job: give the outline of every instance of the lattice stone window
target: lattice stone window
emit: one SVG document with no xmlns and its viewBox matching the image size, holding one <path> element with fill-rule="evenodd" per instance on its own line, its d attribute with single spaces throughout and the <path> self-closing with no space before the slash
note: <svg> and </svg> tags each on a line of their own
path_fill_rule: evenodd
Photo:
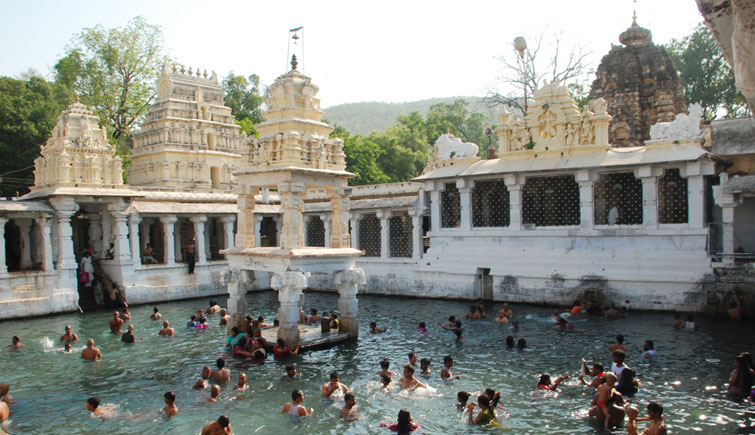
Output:
<svg viewBox="0 0 755 435">
<path fill-rule="evenodd" d="M 460 226 L 461 219 L 460 208 L 460 195 L 455 183 L 446 183 L 444 191 L 441 192 L 441 221 L 442 228 L 455 228 Z"/>
<path fill-rule="evenodd" d="M 472 223 L 473 227 L 505 227 L 509 226 L 509 194 L 503 179 L 495 179 L 491 180 L 481 180 L 475 181 L 474 186 L 471 191 L 472 209 Z"/>
<path fill-rule="evenodd" d="M 658 203 L 659 223 L 664 224 L 688 223 L 688 201 L 687 180 L 681 177 L 679 169 L 666 169 L 663 175 L 658 180 Z"/>
<path fill-rule="evenodd" d="M 619 225 L 642 224 L 643 220 L 642 197 L 642 182 L 634 176 L 633 172 L 623 172 L 619 173 L 602 173 L 594 186 L 594 217 L 596 225 Z"/>
<path fill-rule="evenodd" d="M 362 218 L 359 222 L 359 249 L 365 251 L 364 256 L 371 257 L 379 257 L 381 252 L 381 228 L 380 221 L 375 214 L 362 215 Z"/>
<path fill-rule="evenodd" d="M 319 216 L 310 216 L 307 220 L 307 225 L 306 229 L 307 239 L 306 237 L 307 246 L 318 247 L 325 247 L 325 228 L 324 223 Z"/>
<path fill-rule="evenodd" d="M 538 226 L 567 226 L 580 224 L 580 213 L 579 186 L 572 175 L 564 176 L 540 177 L 528 177 L 524 186 L 523 199 L 523 223 Z"/>
<path fill-rule="evenodd" d="M 412 218 L 405 212 L 396 212 L 389 220 L 390 257 L 412 257 Z"/>
</svg>

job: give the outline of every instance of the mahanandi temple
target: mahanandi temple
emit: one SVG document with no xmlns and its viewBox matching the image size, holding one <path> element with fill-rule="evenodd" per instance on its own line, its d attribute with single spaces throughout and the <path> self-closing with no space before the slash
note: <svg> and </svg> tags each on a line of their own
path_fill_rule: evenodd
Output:
<svg viewBox="0 0 755 435">
<path fill-rule="evenodd" d="M 349 187 L 342 140 L 328 137 L 334 128 L 324 122 L 316 84 L 298 70 L 296 62 L 272 84 L 257 139 L 239 132 L 214 72 L 210 75 L 165 65 L 156 88 L 157 96 L 136 136 L 127 183 L 122 182 L 122 165 L 93 112 L 77 101 L 65 109 L 35 162 L 35 185 L 27 195 L 0 203 L 0 319 L 93 309 L 98 290 L 108 299 L 136 304 L 229 294 L 229 311 L 239 323 L 246 312 L 246 292 L 273 289 L 279 291 L 281 337 L 297 342 L 302 290 L 338 291 L 343 333 L 356 335 L 357 293 L 564 305 L 577 298 L 595 304 L 646 310 L 725 311 L 735 289 L 746 302 L 752 299 L 755 240 L 755 149 L 752 119 L 728 119 L 702 124 L 699 106 L 685 104 L 676 70 L 664 48 L 654 45 L 649 31 L 634 22 L 600 63 L 589 103 L 581 110 L 561 83 L 546 83 L 533 95 L 525 115 L 502 108 L 495 121 L 498 150 L 483 160 L 477 145 L 446 134 L 436 139 L 425 172 L 410 182 Z"/>
</svg>

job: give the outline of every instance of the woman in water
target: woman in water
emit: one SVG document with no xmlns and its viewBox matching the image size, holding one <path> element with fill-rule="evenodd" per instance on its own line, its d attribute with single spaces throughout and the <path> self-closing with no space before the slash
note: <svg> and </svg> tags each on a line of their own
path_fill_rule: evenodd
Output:
<svg viewBox="0 0 755 435">
<path fill-rule="evenodd" d="M 473 416 L 473 409 L 475 406 L 474 402 L 467 405 L 467 410 L 469 411 L 468 420 L 468 424 L 481 425 L 488 425 L 496 427 L 499 425 L 496 419 L 495 413 L 491 405 L 489 398 L 484 394 L 478 396 L 477 407 L 479 405 L 480 411 L 476 417 Z"/>
<path fill-rule="evenodd" d="M 390 425 L 383 423 L 380 424 L 381 427 L 386 427 L 391 430 L 400 434 L 407 434 L 416 430 L 420 427 L 416 422 L 414 422 L 410 414 L 410 412 L 406 409 L 401 409 L 398 414 L 398 418 L 396 423 Z"/>
<path fill-rule="evenodd" d="M 729 382 L 729 393 L 734 399 L 738 400 L 749 396 L 752 388 L 753 380 L 755 373 L 751 367 L 747 357 L 741 354 L 735 358 L 735 370 L 732 371 Z"/>
<path fill-rule="evenodd" d="M 457 408 L 461 409 L 465 409 L 467 405 L 468 400 L 470 397 L 470 393 L 469 393 L 465 391 L 459 391 L 457 394 L 457 405 L 456 403 Z"/>
<path fill-rule="evenodd" d="M 541 390 L 554 390 L 558 387 L 560 383 L 569 378 L 569 375 L 564 375 L 557 378 L 552 382 L 549 374 L 544 374 L 540 377 L 537 388 Z"/>
</svg>

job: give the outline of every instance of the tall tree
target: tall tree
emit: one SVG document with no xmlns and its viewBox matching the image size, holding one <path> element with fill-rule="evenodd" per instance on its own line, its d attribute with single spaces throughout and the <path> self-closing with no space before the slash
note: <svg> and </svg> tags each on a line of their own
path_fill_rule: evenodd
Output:
<svg viewBox="0 0 755 435">
<path fill-rule="evenodd" d="M 358 135 L 352 136 L 347 130 L 337 125 L 329 137 L 344 139 L 344 152 L 346 155 L 346 170 L 355 174 L 356 177 L 349 179 L 349 185 L 361 185 L 387 183 L 391 179 L 382 171 L 377 162 L 379 157 L 384 153 L 380 146 Z"/>
<path fill-rule="evenodd" d="M 40 146 L 44 144 L 49 137 L 58 116 L 64 108 L 74 100 L 69 88 L 59 84 L 48 82 L 42 78 L 33 76 L 26 80 L 19 80 L 8 77 L 0 77 L 0 156 L 5 156 L 0 161 L 0 191 L 2 196 L 10 196 L 18 192 L 23 195 L 33 183 L 33 160 L 39 156 Z"/>
<path fill-rule="evenodd" d="M 242 127 L 241 130 L 250 136 L 259 136 L 254 126 L 264 121 L 262 113 L 262 105 L 264 101 L 264 96 L 260 90 L 260 78 L 255 73 L 246 78 L 240 75 L 235 75 L 232 71 L 223 79 L 224 99 L 225 104 L 232 109 L 232 113 L 236 118 L 236 123 Z"/>
<path fill-rule="evenodd" d="M 162 65 L 167 59 L 163 54 L 163 36 L 160 26 L 148 24 L 143 17 L 138 16 L 132 19 L 123 27 L 107 29 L 100 25 L 83 29 L 81 33 L 73 38 L 66 49 L 66 55 L 55 64 L 57 81 L 67 85 L 79 94 L 82 103 L 91 107 L 114 139 L 132 135 L 134 127 L 141 121 L 156 93 L 156 84 Z M 129 141 L 120 140 L 121 147 Z"/>
<path fill-rule="evenodd" d="M 741 116 L 746 114 L 748 109 L 745 98 L 736 88 L 734 75 L 713 35 L 704 23 L 699 23 L 693 33 L 679 40 L 673 39 L 666 47 L 679 72 L 687 104 L 699 103 L 703 107 L 705 119 L 713 119 L 722 114 L 727 117 Z"/>
</svg>

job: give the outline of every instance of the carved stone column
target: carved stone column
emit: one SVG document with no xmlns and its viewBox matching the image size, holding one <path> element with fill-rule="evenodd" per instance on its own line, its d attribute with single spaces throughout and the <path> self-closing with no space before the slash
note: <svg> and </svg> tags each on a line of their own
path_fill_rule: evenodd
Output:
<svg viewBox="0 0 755 435">
<path fill-rule="evenodd" d="M 322 214 L 324 215 L 320 215 L 320 218 L 323 223 L 324 229 L 324 241 L 325 247 L 329 248 L 331 247 L 332 221 L 331 215 L 327 214 Z"/>
<path fill-rule="evenodd" d="M 734 227 L 735 207 L 741 203 L 741 199 L 732 194 L 724 192 L 724 188 L 728 183 L 729 175 L 723 171 L 719 177 L 721 185 L 713 187 L 713 196 L 715 204 L 722 208 L 722 226 L 721 230 L 722 246 L 722 259 L 725 264 L 735 264 L 735 242 Z"/>
<path fill-rule="evenodd" d="M 90 244 L 93 251 L 93 258 L 103 258 L 106 250 L 109 246 L 105 246 L 103 242 L 102 221 L 102 215 L 99 213 L 88 213 L 86 215 L 88 222 L 88 235 Z"/>
<path fill-rule="evenodd" d="M 301 196 L 306 190 L 306 186 L 302 183 L 296 183 L 290 182 L 277 185 L 281 200 L 281 205 L 283 209 L 282 222 L 282 227 L 278 234 L 279 246 L 285 250 L 299 248 L 304 245 L 303 226 L 302 211 L 303 213 L 303 202 Z"/>
<path fill-rule="evenodd" d="M 681 175 L 687 179 L 688 213 L 688 224 L 690 228 L 704 228 L 705 201 L 704 182 L 703 176 L 701 172 L 701 166 L 700 162 L 688 162 Z"/>
<path fill-rule="evenodd" d="M 262 237 L 261 232 L 261 223 L 263 219 L 263 215 L 254 215 L 253 222 L 253 230 L 254 244 L 253 246 L 257 247 L 261 247 L 261 241 Z"/>
<path fill-rule="evenodd" d="M 587 229 L 592 229 L 594 226 L 594 179 L 589 171 L 581 170 L 576 172 L 575 180 L 579 183 L 580 189 L 580 209 L 581 227 Z"/>
<path fill-rule="evenodd" d="M 5 226 L 8 222 L 8 218 L 0 215 L 0 276 L 4 277 L 8 275 L 7 267 L 6 262 L 5 237 Z"/>
<path fill-rule="evenodd" d="M 359 249 L 359 214 L 353 213 L 349 214 L 351 226 L 351 236 L 350 234 L 351 242 L 351 247 L 355 249 Z"/>
<path fill-rule="evenodd" d="M 647 166 L 638 168 L 635 174 L 636 178 L 641 178 L 642 182 L 643 214 L 643 226 L 646 228 L 658 228 L 658 213 L 657 190 L 657 174 L 654 168 Z"/>
<path fill-rule="evenodd" d="M 52 236 L 51 238 L 52 225 L 52 221 L 50 217 L 46 216 L 41 216 L 34 219 L 40 229 L 40 233 L 42 257 L 42 270 L 46 271 L 50 271 L 54 270 L 53 263 Z M 5 262 L 2 263 L 4 266 Z"/>
<path fill-rule="evenodd" d="M 278 316 L 280 323 L 278 334 L 278 338 L 282 338 L 289 346 L 293 347 L 297 345 L 300 339 L 299 335 L 298 324 L 300 317 L 300 310 L 299 305 L 303 289 L 307 286 L 308 276 L 310 275 L 302 272 L 288 271 L 281 274 L 275 273 L 271 279 L 271 287 L 278 291 L 280 306 Z"/>
<path fill-rule="evenodd" d="M 259 245 L 259 236 L 256 236 L 257 232 L 256 216 L 254 212 L 256 203 L 255 196 L 260 190 L 257 188 L 247 188 L 241 187 L 247 190 L 240 192 L 237 199 L 238 209 L 238 221 L 235 246 L 243 249 L 248 248 L 252 248 Z"/>
<path fill-rule="evenodd" d="M 233 225 L 236 219 L 236 216 L 224 216 L 220 218 L 223 225 L 224 235 L 224 249 L 229 249 L 234 247 L 234 242 Z"/>
<path fill-rule="evenodd" d="M 520 231 L 522 228 L 522 197 L 523 199 L 522 184 L 518 184 L 518 178 L 514 175 L 508 175 L 504 177 L 504 181 L 509 193 L 510 217 L 509 229 L 513 231 Z"/>
<path fill-rule="evenodd" d="M 194 216 L 189 219 L 192 221 L 194 227 L 195 241 L 195 253 L 197 257 L 197 264 L 205 264 L 207 261 L 205 246 L 206 241 L 205 236 L 205 224 L 207 220 L 206 216 Z"/>
<path fill-rule="evenodd" d="M 142 219 L 140 215 L 136 213 L 131 213 L 128 218 L 129 226 L 129 238 L 131 250 L 131 256 L 132 262 L 136 265 L 141 264 L 140 249 L 140 240 L 139 225 Z"/>
<path fill-rule="evenodd" d="M 358 337 L 358 304 L 357 295 L 359 286 L 366 284 L 366 280 L 364 272 L 361 268 L 354 268 L 334 273 L 333 281 L 339 292 L 339 300 L 338 305 L 341 316 L 340 327 L 340 331 L 347 332 L 350 338 L 354 338 Z"/>
<path fill-rule="evenodd" d="M 25 270 L 32 268 L 31 251 L 31 239 L 30 235 L 31 219 L 17 219 L 15 224 L 19 227 L 20 233 L 20 241 L 21 247 L 20 256 L 20 269 Z M 4 249 L 4 244 L 1 248 Z"/>
<path fill-rule="evenodd" d="M 57 226 L 59 243 L 58 244 L 58 261 L 56 267 L 57 270 L 66 269 L 76 269 L 77 265 L 72 237 L 73 233 L 71 223 L 71 218 L 80 207 L 72 197 L 54 197 L 49 200 L 51 205 L 56 211 Z"/>
<path fill-rule="evenodd" d="M 163 226 L 163 263 L 170 265 L 175 264 L 175 246 L 174 225 L 177 220 L 176 216 L 163 216 L 159 218 Z"/>
<path fill-rule="evenodd" d="M 412 258 L 417 259 L 421 258 L 424 250 L 424 242 L 423 238 L 422 231 L 423 216 L 419 213 L 412 213 Z"/>
<path fill-rule="evenodd" d="M 436 189 L 430 191 L 430 197 L 431 205 L 430 203 L 431 215 L 431 231 L 441 231 L 441 213 L 442 215 L 441 206 L 440 191 Z"/>
<path fill-rule="evenodd" d="M 341 248 L 347 248 L 354 245 L 350 242 L 350 238 L 348 232 L 348 224 L 350 205 L 350 201 L 349 196 L 351 192 L 351 187 L 342 186 L 330 191 L 331 219 L 330 231 L 326 224 L 326 247 Z"/>
<path fill-rule="evenodd" d="M 247 273 L 236 268 L 230 268 L 225 270 L 221 276 L 221 282 L 227 283 L 228 294 L 227 305 L 228 314 L 232 317 L 227 326 L 229 333 L 233 327 L 237 327 L 240 331 L 245 332 L 247 329 L 246 315 L 248 307 L 245 297 L 246 279 Z"/>
<path fill-rule="evenodd" d="M 391 211 L 381 211 L 376 212 L 376 217 L 380 220 L 381 230 L 381 243 L 380 258 L 389 258 L 390 254 L 390 242 L 389 221 L 392 215 Z"/>
<path fill-rule="evenodd" d="M 128 241 L 128 222 L 129 214 L 126 210 L 126 206 L 121 202 L 109 204 L 107 208 L 113 218 L 113 233 L 115 252 L 114 260 L 120 263 L 125 263 L 130 262 L 132 257 L 130 245 Z"/>
<path fill-rule="evenodd" d="M 471 230 L 471 218 L 472 214 L 471 199 L 471 187 L 469 180 L 463 178 L 456 181 L 456 185 L 459 190 L 460 198 L 460 229 L 465 230 Z"/>
</svg>

